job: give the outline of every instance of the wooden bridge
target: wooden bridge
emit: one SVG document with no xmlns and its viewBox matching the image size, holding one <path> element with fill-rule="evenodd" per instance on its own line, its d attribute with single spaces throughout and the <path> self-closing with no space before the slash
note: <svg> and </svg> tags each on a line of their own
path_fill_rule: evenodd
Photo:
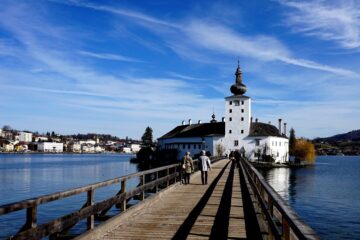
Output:
<svg viewBox="0 0 360 240">
<path fill-rule="evenodd" d="M 181 173 L 180 164 L 175 164 L 136 173 L 83 187 L 10 204 L 0 206 L 0 216 L 15 211 L 26 210 L 26 220 L 24 226 L 20 227 L 18 233 L 8 239 L 40 239 L 48 236 L 51 239 L 66 239 L 70 238 L 81 239 L 318 239 L 316 233 L 300 219 L 297 215 L 265 181 L 255 168 L 245 160 L 238 162 L 232 162 L 227 159 L 213 158 L 213 167 L 209 174 L 208 185 L 202 185 L 199 172 L 195 172 L 191 177 L 190 184 L 184 186 L 181 182 Z M 83 207 L 79 210 L 62 217 L 41 225 L 37 225 L 37 207 L 42 204 L 80 194 L 87 191 L 87 198 Z M 114 196 L 100 202 L 94 202 L 95 190 L 112 184 L 121 184 L 120 191 Z M 87 231 L 79 236 L 68 235 L 70 229 L 83 219 L 87 219 Z M 127 191 L 127 181 L 133 178 L 140 178 L 140 185 Z M 127 209 L 127 200 L 138 196 L 141 202 Z M 110 217 L 107 212 L 115 205 L 121 209 L 120 214 Z"/>
</svg>

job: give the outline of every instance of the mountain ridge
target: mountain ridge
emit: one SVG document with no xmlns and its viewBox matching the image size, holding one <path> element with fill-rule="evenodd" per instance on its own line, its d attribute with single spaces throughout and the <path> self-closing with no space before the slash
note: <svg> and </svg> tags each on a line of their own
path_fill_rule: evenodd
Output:
<svg viewBox="0 0 360 240">
<path fill-rule="evenodd" d="M 331 142 L 342 141 L 360 141 L 360 129 L 356 130 L 353 130 L 349 132 L 340 134 L 336 134 L 336 135 L 330 137 L 320 138 L 315 138 L 314 141 L 327 141 Z"/>
</svg>

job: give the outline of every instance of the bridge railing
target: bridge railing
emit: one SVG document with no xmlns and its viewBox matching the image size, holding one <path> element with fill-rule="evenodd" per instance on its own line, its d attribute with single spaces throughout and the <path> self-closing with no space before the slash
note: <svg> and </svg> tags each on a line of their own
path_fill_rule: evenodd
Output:
<svg viewBox="0 0 360 240">
<path fill-rule="evenodd" d="M 261 219 L 267 228 L 267 239 L 282 239 L 286 240 L 301 239 L 312 240 L 319 239 L 314 230 L 300 219 L 300 218 L 295 212 L 266 181 L 260 173 L 246 160 L 242 159 L 240 163 L 245 176 L 246 181 L 250 186 L 257 205 L 257 209 L 261 211 L 262 219 Z"/>
<path fill-rule="evenodd" d="M 122 212 L 126 210 L 127 200 L 139 195 L 139 200 L 145 200 L 145 192 L 151 190 L 157 193 L 160 187 L 165 188 L 177 182 L 182 179 L 181 163 L 177 163 L 127 175 L 120 177 L 97 183 L 81 187 L 29 199 L 0 206 L 0 216 L 22 210 L 26 210 L 26 217 L 25 224 L 19 230 L 15 236 L 10 236 L 9 239 L 40 239 L 47 236 L 51 238 L 55 238 L 68 231 L 83 219 L 87 218 L 87 230 L 94 228 L 94 220 L 105 220 L 109 218 L 105 215 L 114 205 L 121 209 Z M 78 195 L 83 193 L 87 193 L 86 201 L 80 210 L 71 213 L 43 224 L 38 225 L 37 210 L 40 205 Z M 102 201 L 94 202 L 95 190 L 115 184 L 120 184 L 119 192 L 114 196 Z M 127 181 L 136 177 L 140 178 L 140 184 L 135 188 L 127 190 Z M 212 157 L 212 163 L 223 158 L 221 157 Z M 194 160 L 195 168 L 197 165 L 197 160 Z M 151 175 L 150 179 L 145 177 Z"/>
</svg>

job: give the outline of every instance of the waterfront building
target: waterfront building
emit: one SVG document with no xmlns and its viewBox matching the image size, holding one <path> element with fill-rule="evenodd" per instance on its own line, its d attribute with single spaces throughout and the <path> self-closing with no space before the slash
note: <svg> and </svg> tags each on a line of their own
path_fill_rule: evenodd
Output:
<svg viewBox="0 0 360 240">
<path fill-rule="evenodd" d="M 141 146 L 142 145 L 133 143 L 129 145 L 129 146 L 131 150 L 131 152 L 136 153 L 140 151 L 141 147 Z"/>
<path fill-rule="evenodd" d="M 14 147 L 15 145 L 12 141 L 4 139 L 0 139 L 0 147 L 2 151 L 6 152 L 10 152 L 14 151 Z"/>
<path fill-rule="evenodd" d="M 70 142 L 68 145 L 68 151 L 71 152 L 77 153 L 81 153 L 81 146 L 79 142 Z"/>
<path fill-rule="evenodd" d="M 30 132 L 20 132 L 19 135 L 19 141 L 22 142 L 32 142 L 32 138 L 33 134 Z"/>
<path fill-rule="evenodd" d="M 203 149 L 213 156 L 228 155 L 233 151 L 238 151 L 249 160 L 255 161 L 265 155 L 272 158 L 277 163 L 281 163 L 288 162 L 288 139 L 286 136 L 286 123 L 284 123 L 284 130 L 282 131 L 281 119 L 279 119 L 279 127 L 277 128 L 271 124 L 259 122 L 257 119 L 253 122 L 253 118 L 251 112 L 251 98 L 244 95 L 247 89 L 245 85 L 242 81 L 242 73 L 238 64 L 235 75 L 236 77 L 235 82 L 230 89 L 232 95 L 225 98 L 225 116 L 222 120 L 218 122 L 213 114 L 210 123 L 200 123 L 192 124 L 190 119 L 187 125 L 183 120 L 182 125 L 176 127 L 158 139 L 158 144 L 161 149 L 177 149 L 179 154 L 179 160 L 187 151 L 193 155 L 197 154 Z"/>
<path fill-rule="evenodd" d="M 13 140 L 13 132 L 11 131 L 5 131 L 3 130 L 2 134 L 3 138 L 7 139 L 8 140 Z"/>
<path fill-rule="evenodd" d="M 44 136 L 35 136 L 34 138 L 35 142 L 45 142 L 49 140 L 48 137 Z"/>
<path fill-rule="evenodd" d="M 79 141 L 80 145 L 86 144 L 95 145 L 96 143 L 96 141 L 91 139 L 87 140 L 81 140 Z"/>
<path fill-rule="evenodd" d="M 37 145 L 37 147 L 38 151 L 43 152 L 47 152 L 58 153 L 63 152 L 63 143 L 49 142 L 39 142 Z"/>
<path fill-rule="evenodd" d="M 125 147 L 121 147 L 120 150 L 121 152 L 126 153 L 132 153 L 131 150 L 131 148 L 129 147 L 123 146 Z"/>
<path fill-rule="evenodd" d="M 28 145 L 23 142 L 21 142 L 19 143 L 14 146 L 14 150 L 18 152 L 23 152 L 28 151 Z"/>
<path fill-rule="evenodd" d="M 100 153 L 105 151 L 105 149 L 99 145 L 97 145 L 99 144 L 95 145 L 94 150 L 95 153 Z"/>
<path fill-rule="evenodd" d="M 92 153 L 96 150 L 95 149 L 94 145 L 90 144 L 83 144 L 82 143 L 81 148 L 82 153 Z"/>
</svg>

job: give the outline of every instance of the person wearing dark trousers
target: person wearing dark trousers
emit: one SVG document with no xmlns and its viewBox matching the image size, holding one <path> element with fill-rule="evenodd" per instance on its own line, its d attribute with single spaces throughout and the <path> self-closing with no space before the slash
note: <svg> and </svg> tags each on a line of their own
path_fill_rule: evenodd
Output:
<svg viewBox="0 0 360 240">
<path fill-rule="evenodd" d="M 208 174 L 208 170 L 211 170 L 211 163 L 209 157 L 207 157 L 205 152 L 206 151 L 202 150 L 201 155 L 199 158 L 199 169 L 201 172 L 201 177 L 202 183 L 203 185 L 207 184 Z"/>
<path fill-rule="evenodd" d="M 190 152 L 187 152 L 183 159 L 183 163 L 184 177 L 184 184 L 189 184 L 190 182 L 190 175 L 194 170 L 193 161 L 191 157 L 190 156 Z"/>
</svg>

